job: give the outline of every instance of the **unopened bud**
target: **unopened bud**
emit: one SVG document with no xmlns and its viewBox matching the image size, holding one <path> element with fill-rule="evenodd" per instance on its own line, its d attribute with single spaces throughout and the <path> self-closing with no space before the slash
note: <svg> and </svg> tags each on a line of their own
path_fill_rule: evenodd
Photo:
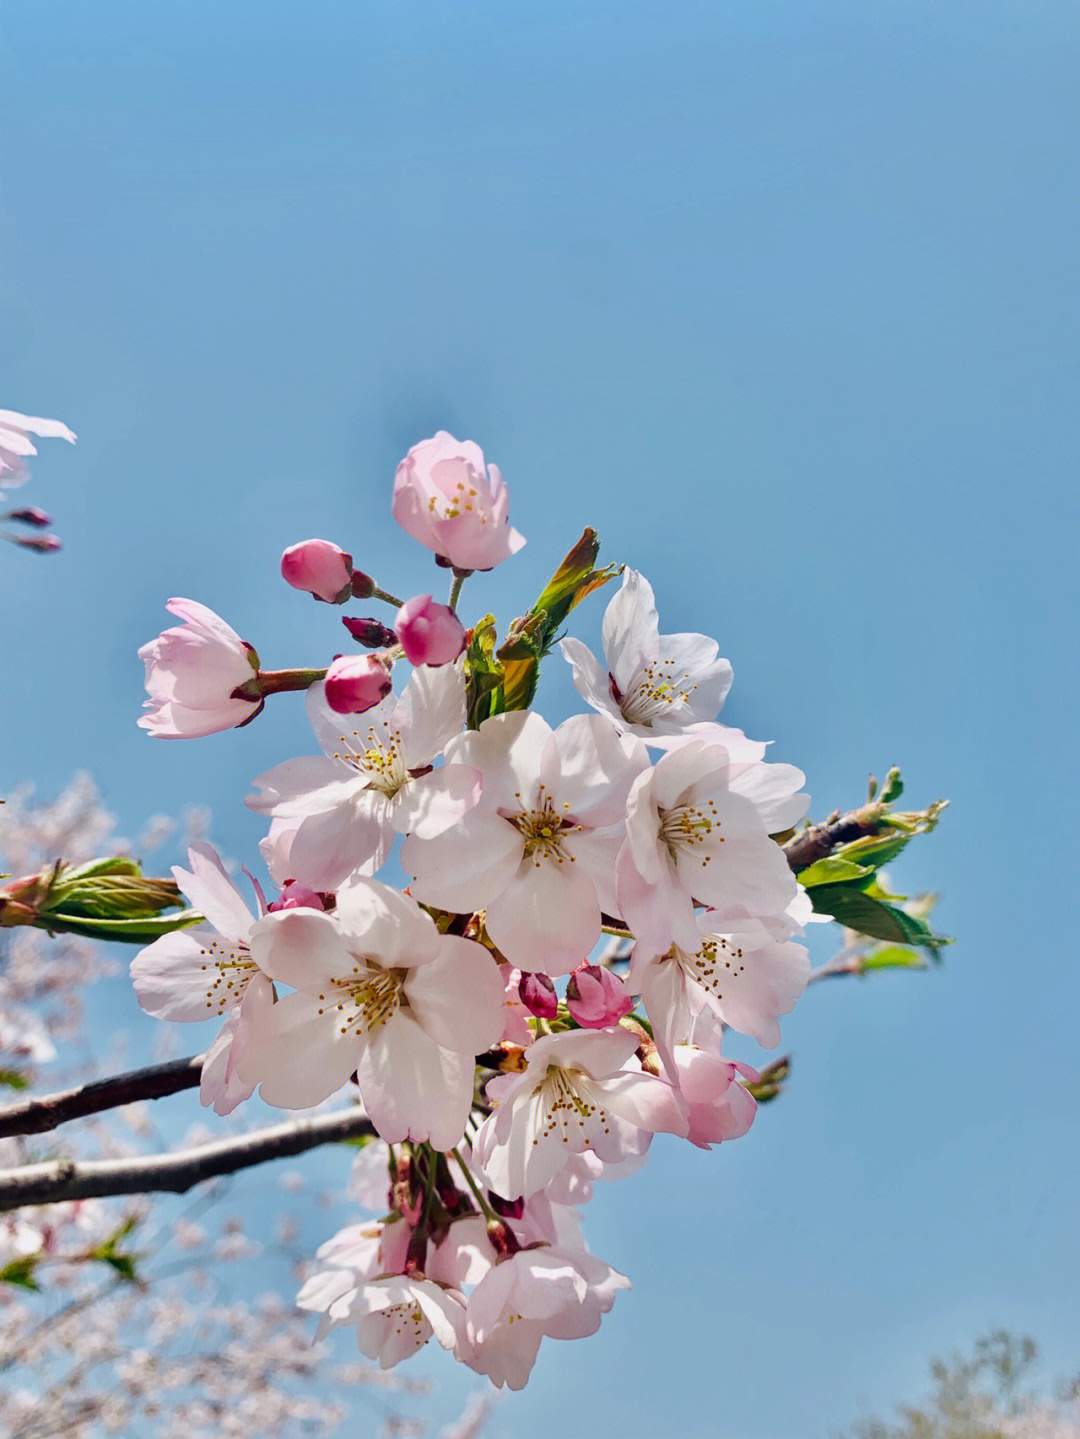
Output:
<svg viewBox="0 0 1080 1439">
<path fill-rule="evenodd" d="M 369 649 L 386 648 L 397 643 L 397 637 L 394 631 L 373 617 L 362 617 L 342 616 L 342 623 L 354 640 Z"/>
<path fill-rule="evenodd" d="M 558 997 L 552 980 L 544 973 L 535 973 L 523 973 L 518 985 L 518 991 L 522 1004 L 535 1016 L 545 1019 L 554 1019 L 558 1011 Z"/>
<path fill-rule="evenodd" d="M 351 592 L 353 597 L 359 599 L 369 598 L 374 593 L 376 586 L 372 577 L 361 571 L 354 571 L 351 584 Z"/>
<path fill-rule="evenodd" d="M 280 898 L 267 906 L 268 913 L 304 907 L 308 907 L 322 911 L 325 907 L 323 900 L 319 893 L 293 881 L 287 881 L 282 888 Z"/>
<path fill-rule="evenodd" d="M 608 969 L 586 963 L 573 973 L 568 984 L 566 994 L 567 1009 L 576 1022 L 583 1027 L 600 1029 L 616 1024 L 633 1008 L 633 1001 L 622 980 Z"/>
<path fill-rule="evenodd" d="M 524 1216 L 525 1203 L 523 1197 L 519 1197 L 513 1200 L 507 1200 L 490 1190 L 488 1196 L 492 1208 L 501 1218 L 520 1219 Z"/>
<path fill-rule="evenodd" d="M 501 1221 L 489 1220 L 486 1226 L 487 1236 L 496 1252 L 497 1258 L 508 1258 L 519 1251 L 521 1246 L 512 1232 L 506 1224 Z"/>
<path fill-rule="evenodd" d="M 410 663 L 437 666 L 449 663 L 456 659 L 465 646 L 465 631 L 453 610 L 434 601 L 431 595 L 420 595 L 409 600 L 399 609 L 394 626 L 395 632 Z"/>
<path fill-rule="evenodd" d="M 295 588 L 310 593 L 318 600 L 329 603 L 342 603 L 350 597 L 353 578 L 352 557 L 327 540 L 313 539 L 289 547 L 282 555 L 281 572 L 284 579 Z"/>
<path fill-rule="evenodd" d="M 53 523 L 52 517 L 39 508 L 30 506 L 9 511 L 6 518 L 41 528 L 46 528 Z"/>
<path fill-rule="evenodd" d="M 41 553 L 50 553 L 62 549 L 62 542 L 53 535 L 44 536 L 8 536 L 13 542 L 22 547 Z"/>
<path fill-rule="evenodd" d="M 330 708 L 340 714 L 361 713 L 378 704 L 391 690 L 392 684 L 389 666 L 375 655 L 358 656 L 341 656 L 334 660 L 328 669 L 325 680 L 325 697 Z"/>
</svg>

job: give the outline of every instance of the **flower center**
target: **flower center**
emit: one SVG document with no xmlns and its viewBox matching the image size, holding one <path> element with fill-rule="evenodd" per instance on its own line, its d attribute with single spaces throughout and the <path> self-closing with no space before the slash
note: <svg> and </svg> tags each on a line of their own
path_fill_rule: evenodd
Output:
<svg viewBox="0 0 1080 1439">
<path fill-rule="evenodd" d="M 459 479 L 447 490 L 438 494 L 429 494 L 427 502 L 429 513 L 439 519 L 454 519 L 465 513 L 473 514 L 482 526 L 489 521 L 483 507 L 477 507 L 479 492 L 475 481 L 479 478 L 472 466 L 466 466 L 467 479 Z"/>
<path fill-rule="evenodd" d="M 380 792 L 388 798 L 393 798 L 409 778 L 402 756 L 402 738 L 399 730 L 384 732 L 371 725 L 364 737 L 359 730 L 352 731 L 351 735 L 340 734 L 337 739 L 342 748 L 334 752 L 332 757 L 350 767 L 367 781 L 365 788 Z"/>
<path fill-rule="evenodd" d="M 539 1089 L 544 1121 L 537 1135 L 531 1142 L 535 1145 L 555 1134 L 562 1144 L 569 1144 L 573 1134 L 578 1151 L 582 1140 L 586 1139 L 586 1122 L 597 1116 L 604 1134 L 610 1133 L 609 1119 L 605 1108 L 581 1090 L 574 1081 L 588 1078 L 580 1071 L 570 1070 L 550 1064 Z"/>
<path fill-rule="evenodd" d="M 703 808 L 687 804 L 677 806 L 669 810 L 659 809 L 661 822 L 659 836 L 668 849 L 673 859 L 677 859 L 677 850 L 691 851 L 711 839 L 714 830 L 719 831 L 720 823 L 715 803 L 708 799 Z M 699 857 L 702 865 L 708 864 L 711 858 L 708 853 Z M 715 842 L 724 843 L 724 837 L 717 832 Z"/>
<path fill-rule="evenodd" d="M 557 812 L 553 800 L 540 784 L 536 808 L 525 810 L 519 791 L 513 796 L 522 807 L 518 814 L 499 812 L 519 833 L 524 841 L 524 859 L 531 859 L 537 867 L 545 859 L 560 863 L 567 861 L 574 862 L 575 856 L 566 850 L 564 841 L 570 835 L 581 831 L 582 825 Z M 570 808 L 568 800 L 561 806 L 565 811 Z"/>
<path fill-rule="evenodd" d="M 627 693 L 618 699 L 623 716 L 628 722 L 649 727 L 657 720 L 669 718 L 673 712 L 687 707 L 697 685 L 691 682 L 686 672 L 677 668 L 673 659 L 657 659 L 648 662 L 642 667 L 631 683 Z"/>
<path fill-rule="evenodd" d="M 690 954 L 675 945 L 664 955 L 665 960 L 676 963 L 690 979 L 695 981 L 718 1001 L 723 999 L 720 987 L 729 977 L 734 978 L 745 974 L 744 953 L 742 946 L 723 936 L 718 935 L 707 938 L 696 953 Z"/>
<path fill-rule="evenodd" d="M 202 957 L 201 970 L 207 973 L 206 1007 L 220 1016 L 224 1011 L 240 1001 L 257 966 L 251 958 L 246 946 L 228 944 L 215 939 L 199 951 Z"/>
<path fill-rule="evenodd" d="M 317 996 L 325 1007 L 316 1011 L 323 1015 L 328 1007 L 335 1009 L 338 1016 L 339 1034 L 344 1035 L 351 1031 L 358 1037 L 374 1034 L 388 1022 L 399 1008 L 408 1008 L 408 1001 L 403 992 L 405 970 L 384 970 L 373 961 L 355 956 L 354 977 L 333 980 L 334 993 Z"/>
</svg>

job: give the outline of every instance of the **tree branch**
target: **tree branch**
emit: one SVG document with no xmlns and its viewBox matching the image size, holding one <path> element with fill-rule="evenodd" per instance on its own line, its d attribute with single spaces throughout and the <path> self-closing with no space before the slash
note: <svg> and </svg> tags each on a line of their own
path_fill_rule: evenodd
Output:
<svg viewBox="0 0 1080 1439">
<path fill-rule="evenodd" d="M 204 1055 L 198 1055 L 90 1082 L 64 1091 L 25 1100 L 0 1110 L 0 1138 L 50 1131 L 66 1121 L 137 1101 L 159 1098 L 199 1086 Z"/>
<path fill-rule="evenodd" d="M 881 827 L 881 820 L 887 811 L 887 806 L 882 801 L 873 801 L 846 813 L 831 816 L 828 820 L 800 831 L 782 847 L 790 868 L 797 873 L 830 854 L 836 847 L 863 837 L 879 834 Z"/>
<path fill-rule="evenodd" d="M 56 1160 L 0 1172 L 0 1213 L 25 1205 L 157 1191 L 183 1193 L 204 1180 L 257 1165 L 270 1160 L 299 1154 L 315 1147 L 362 1136 L 375 1136 L 374 1125 L 356 1108 L 301 1119 L 171 1154 L 101 1161 Z"/>
</svg>

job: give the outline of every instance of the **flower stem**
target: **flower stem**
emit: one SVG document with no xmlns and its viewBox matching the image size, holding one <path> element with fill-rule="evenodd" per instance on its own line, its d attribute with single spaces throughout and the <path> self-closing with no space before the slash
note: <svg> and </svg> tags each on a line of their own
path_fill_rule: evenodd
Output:
<svg viewBox="0 0 1080 1439">
<path fill-rule="evenodd" d="M 481 1210 L 487 1220 L 499 1222 L 499 1217 L 494 1211 L 478 1185 L 468 1166 L 463 1159 L 456 1147 L 450 1151 L 456 1161 L 469 1187 Z"/>
<path fill-rule="evenodd" d="M 371 597 L 382 601 L 392 606 L 396 609 L 400 609 L 404 602 L 394 595 L 378 586 L 373 584 L 371 592 Z"/>
<path fill-rule="evenodd" d="M 602 933 L 621 938 L 629 939 L 633 939 L 634 935 L 627 928 L 611 925 L 601 925 L 601 931 Z"/>
<path fill-rule="evenodd" d="M 461 571 L 455 570 L 448 601 L 448 605 L 450 609 L 456 611 L 464 581 L 472 571 Z"/>
<path fill-rule="evenodd" d="M 312 669 L 301 668 L 273 671 L 258 671 L 256 682 L 261 696 L 280 692 L 306 690 L 313 683 L 324 678 L 327 673 L 326 669 Z"/>
</svg>

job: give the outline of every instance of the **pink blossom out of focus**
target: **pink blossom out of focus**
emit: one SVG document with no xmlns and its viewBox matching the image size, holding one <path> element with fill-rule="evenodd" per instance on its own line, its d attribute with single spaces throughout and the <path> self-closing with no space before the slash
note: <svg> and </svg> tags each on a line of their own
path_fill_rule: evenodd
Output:
<svg viewBox="0 0 1080 1439">
<path fill-rule="evenodd" d="M 318 600 L 328 603 L 340 603 L 350 597 L 353 573 L 352 557 L 332 543 L 321 539 L 310 539 L 287 548 L 281 558 L 281 572 L 284 579 L 294 588 L 311 594 Z"/>
<path fill-rule="evenodd" d="M 172 598 L 165 607 L 185 623 L 170 629 L 137 651 L 146 666 L 145 684 L 149 697 L 143 707 L 148 711 L 137 722 L 153 736 L 165 738 L 198 737 L 238 726 L 253 718 L 262 706 L 263 699 L 238 697 L 235 692 L 250 682 L 258 671 L 258 655 L 228 624 L 208 608 L 190 599 Z"/>
<path fill-rule="evenodd" d="M 465 647 L 465 630 L 454 611 L 447 606 L 434 602 L 432 595 L 420 595 L 408 600 L 399 610 L 393 627 L 409 663 L 439 666 L 454 661 Z"/>
<path fill-rule="evenodd" d="M 311 908 L 322 911 L 326 908 L 322 897 L 317 891 L 289 880 L 283 887 L 279 899 L 271 903 L 267 908 L 267 913 L 298 908 Z"/>
<path fill-rule="evenodd" d="M 358 656 L 341 656 L 334 660 L 327 671 L 325 682 L 325 699 L 330 708 L 339 714 L 360 713 L 376 706 L 391 691 L 391 677 L 389 668 L 383 660 L 373 655 Z"/>
<path fill-rule="evenodd" d="M 609 969 L 586 963 L 573 973 L 568 984 L 566 994 L 567 1009 L 576 1022 L 583 1027 L 601 1029 L 617 1024 L 633 1007 L 633 1001 L 622 980 Z"/>
<path fill-rule="evenodd" d="M 496 465 L 486 466 L 481 448 L 471 441 L 458 441 L 446 431 L 442 431 L 413 447 L 398 467 L 394 482 L 393 516 L 408 533 L 454 567 L 463 570 L 487 570 L 511 556 L 525 544 L 524 538 L 508 524 L 509 495 Z"/>
<path fill-rule="evenodd" d="M 25 458 L 38 453 L 29 435 L 45 438 L 62 438 L 73 444 L 77 437 L 67 426 L 58 421 L 25 415 L 14 411 L 0 410 L 0 488 L 21 485 L 29 475 Z"/>
</svg>

